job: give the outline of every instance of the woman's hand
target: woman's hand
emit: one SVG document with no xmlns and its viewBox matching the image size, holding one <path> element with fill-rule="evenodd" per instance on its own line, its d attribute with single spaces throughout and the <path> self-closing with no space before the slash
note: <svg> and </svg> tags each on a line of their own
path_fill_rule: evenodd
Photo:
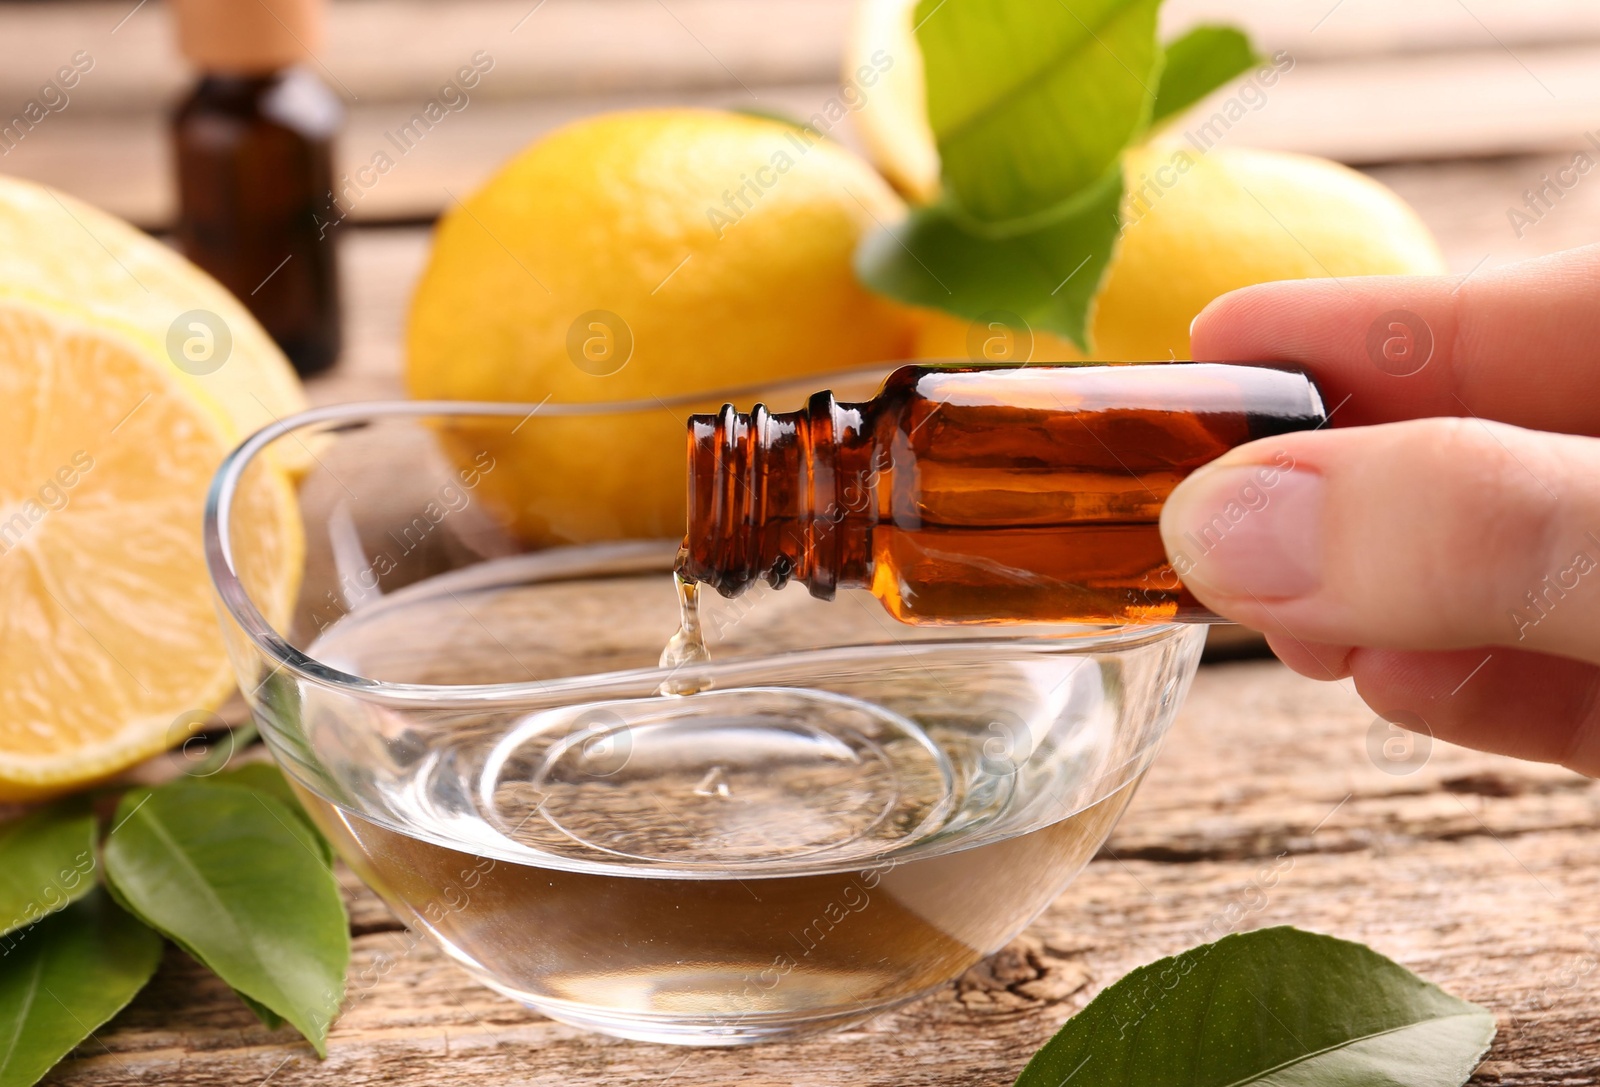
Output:
<svg viewBox="0 0 1600 1087">
<path fill-rule="evenodd" d="M 1195 320 L 1191 343 L 1197 361 L 1270 360 L 1305 367 L 1324 390 L 1334 429 L 1261 440 L 1234 450 L 1181 483 L 1164 508 L 1160 529 L 1184 584 L 1217 613 L 1267 633 L 1273 649 L 1292 669 L 1319 679 L 1351 678 L 1373 709 L 1402 725 L 1419 719 L 1440 739 L 1600 775 L 1600 245 L 1464 278 L 1371 278 L 1273 283 L 1228 293 Z"/>
</svg>

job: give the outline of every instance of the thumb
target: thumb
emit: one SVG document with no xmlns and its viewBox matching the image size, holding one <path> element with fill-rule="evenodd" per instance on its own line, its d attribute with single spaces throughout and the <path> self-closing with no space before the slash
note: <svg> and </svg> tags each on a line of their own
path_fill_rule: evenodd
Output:
<svg viewBox="0 0 1600 1087">
<path fill-rule="evenodd" d="M 1161 513 L 1161 531 L 1174 568 L 1187 587 L 1216 612 L 1252 627 L 1310 643 L 1405 649 L 1447 649 L 1486 645 L 1512 646 L 1600 663 L 1600 460 L 1600 440 L 1539 432 L 1473 419 L 1425 419 L 1384 425 L 1286 435 L 1241 446 L 1194 473 L 1175 489 Z"/>
</svg>

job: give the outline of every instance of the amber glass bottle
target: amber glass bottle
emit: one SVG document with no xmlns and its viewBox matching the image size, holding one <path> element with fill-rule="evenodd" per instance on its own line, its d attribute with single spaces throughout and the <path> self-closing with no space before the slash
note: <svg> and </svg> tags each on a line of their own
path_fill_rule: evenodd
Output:
<svg viewBox="0 0 1600 1087">
<path fill-rule="evenodd" d="M 177 236 L 184 253 L 239 297 L 282 348 L 300 374 L 312 374 L 332 365 L 340 352 L 341 338 L 335 231 L 326 225 L 340 216 L 333 207 L 333 139 L 343 120 L 343 102 L 309 69 L 303 66 L 322 35 L 320 0 L 176 0 L 181 49 L 202 73 L 196 88 L 176 109 L 172 124 L 180 203 Z"/>
<path fill-rule="evenodd" d="M 778 587 L 794 579 L 825 599 L 841 587 L 869 588 L 897 619 L 910 622 L 1118 622 L 1212 618 L 1181 584 L 1165 555 L 1157 526 L 1161 503 L 1186 474 L 1245 441 L 1318 426 L 1327 420 L 1320 393 L 1304 374 L 1265 367 L 1186 364 L 988 367 L 911 365 L 893 372 L 875 399 L 841 404 L 828 392 L 817 393 L 801 411 L 773 414 L 762 408 L 692 416 L 688 426 L 688 528 L 679 573 L 734 596 L 761 578 Z"/>
</svg>

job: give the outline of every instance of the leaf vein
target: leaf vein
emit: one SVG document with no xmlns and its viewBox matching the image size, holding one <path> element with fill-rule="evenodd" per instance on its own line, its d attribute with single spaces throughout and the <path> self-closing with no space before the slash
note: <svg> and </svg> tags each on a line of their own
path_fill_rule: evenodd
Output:
<svg viewBox="0 0 1600 1087">
<path fill-rule="evenodd" d="M 1243 1087 L 1258 1082 L 1265 1077 L 1315 1058 L 1359 1043 L 1410 1029 L 1428 1023 L 1434 1023 L 1465 1016 L 1473 1016 L 1483 1014 L 1481 1010 L 1473 1011 L 1468 1010 L 1414 1021 L 1340 1041 L 1322 1048 L 1296 1057 L 1269 1068 L 1263 1069 L 1222 1087 Z"/>
<path fill-rule="evenodd" d="M 205 875 L 189 857 L 182 847 L 166 828 L 158 815 L 153 812 L 146 811 L 144 817 L 152 831 L 171 852 L 178 863 L 198 882 L 203 896 L 226 926 L 234 938 L 235 945 L 245 949 L 253 963 L 268 977 L 273 976 L 257 953 L 254 941 L 245 937 L 227 904 L 218 894 Z"/>
</svg>

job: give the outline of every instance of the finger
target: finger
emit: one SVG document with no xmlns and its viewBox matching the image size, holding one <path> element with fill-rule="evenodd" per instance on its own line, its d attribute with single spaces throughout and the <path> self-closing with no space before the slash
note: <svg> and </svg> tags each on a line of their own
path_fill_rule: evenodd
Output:
<svg viewBox="0 0 1600 1087">
<path fill-rule="evenodd" d="M 1348 659 L 1354 647 L 1347 645 L 1339 646 L 1301 640 L 1285 633 L 1267 635 L 1268 645 L 1279 660 L 1298 674 L 1321 681 L 1335 681 L 1346 678 L 1350 673 Z"/>
<path fill-rule="evenodd" d="M 1600 663 L 1600 486 L 1600 441 L 1461 419 L 1428 419 L 1363 428 L 1289 434 L 1241 446 L 1194 473 L 1174 490 L 1161 513 L 1161 532 L 1175 570 L 1191 592 L 1218 613 L 1260 630 L 1302 642 L 1408 649 L 1448 649 L 1484 645 L 1508 645 Z"/>
<path fill-rule="evenodd" d="M 1350 669 L 1361 697 L 1384 717 L 1416 732 L 1419 725 L 1436 739 L 1529 760 L 1560 763 L 1590 776 L 1600 774 L 1600 667 L 1586 663 L 1514 649 L 1472 649 L 1440 652 L 1357 649 L 1350 655 Z"/>
<path fill-rule="evenodd" d="M 1191 333 L 1192 356 L 1199 361 L 1257 360 L 1295 363 L 1315 375 L 1338 425 L 1345 426 L 1436 415 L 1484 417 L 1531 428 L 1590 435 L 1600 434 L 1600 391 L 1593 344 L 1600 341 L 1600 244 L 1465 277 L 1373 277 L 1275 282 L 1238 290 L 1218 298 L 1196 318 Z"/>
</svg>

